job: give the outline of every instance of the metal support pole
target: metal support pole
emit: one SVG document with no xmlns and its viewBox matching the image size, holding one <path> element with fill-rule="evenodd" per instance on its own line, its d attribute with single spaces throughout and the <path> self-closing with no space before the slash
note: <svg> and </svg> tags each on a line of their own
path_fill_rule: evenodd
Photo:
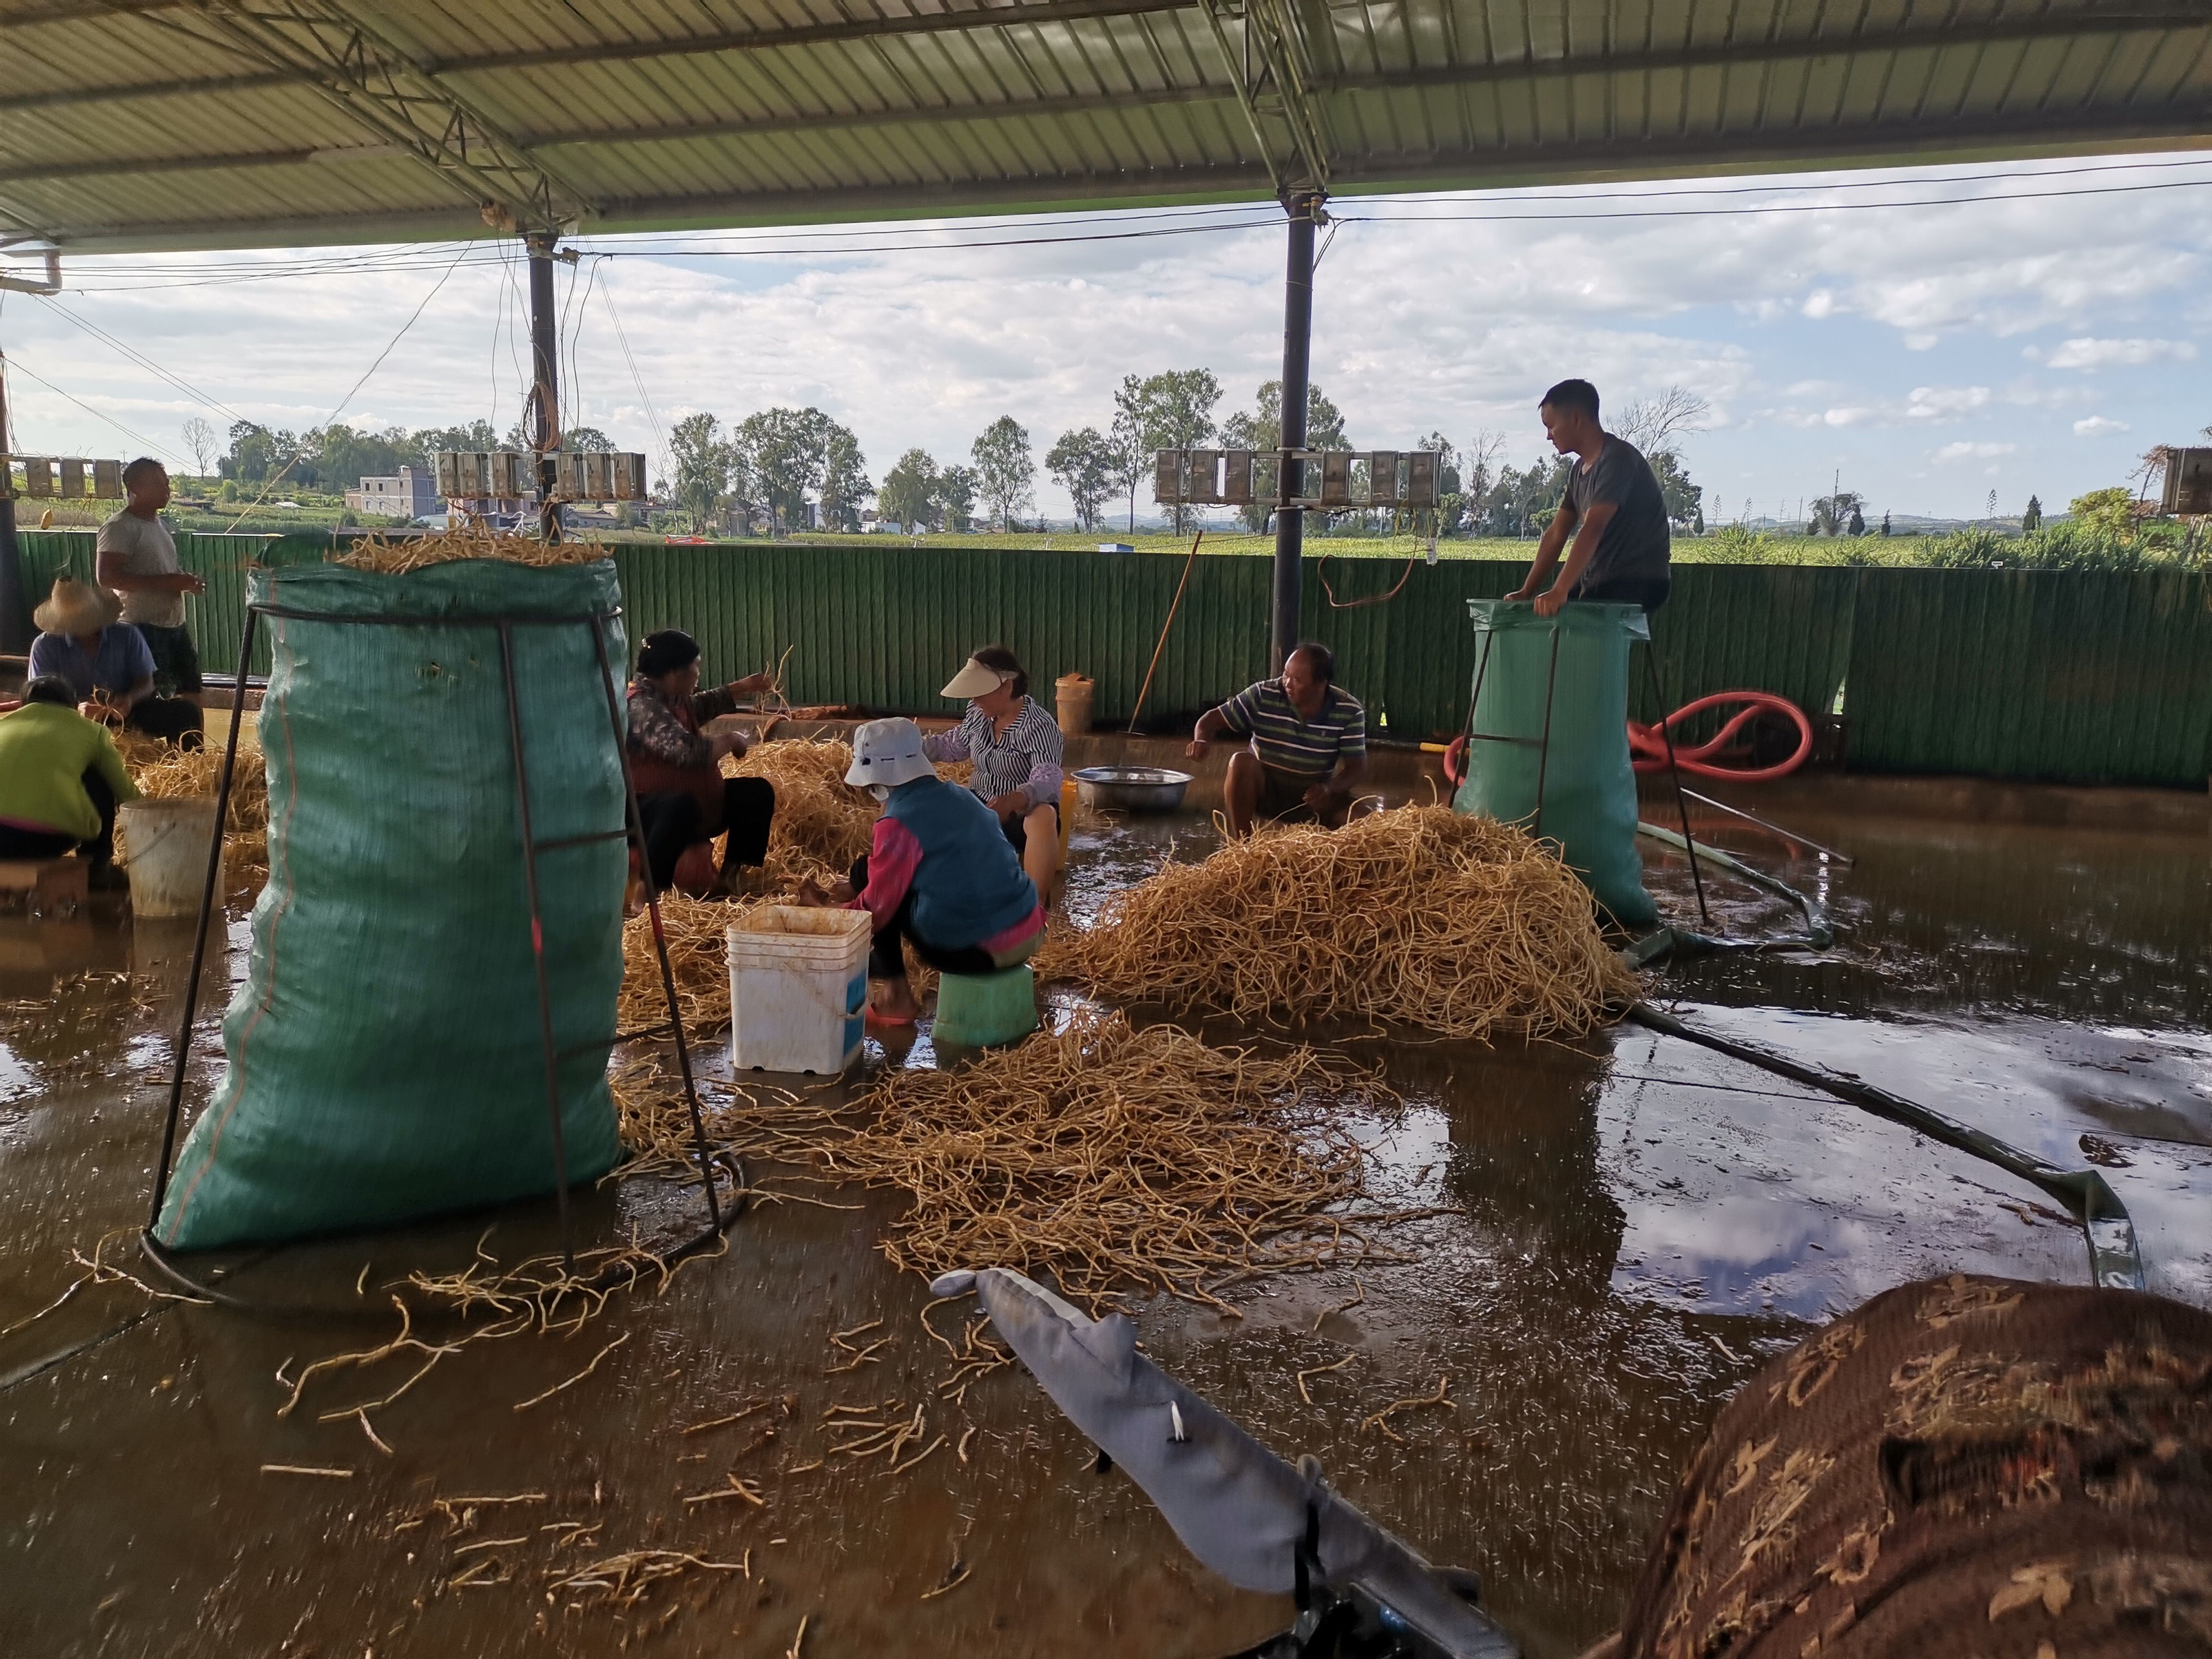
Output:
<svg viewBox="0 0 2212 1659">
<path fill-rule="evenodd" d="M 147 1231 L 149 1237 L 158 1224 L 171 1176 L 198 997 L 210 930 L 216 923 L 219 885 L 252 653 L 260 612 L 250 604 L 245 611 L 228 733 L 217 782 L 216 829 L 207 865 L 189 975 L 173 1054 L 170 1093 Z"/>
<path fill-rule="evenodd" d="M 511 623 L 503 618 L 497 626 L 520 825 L 526 896 L 530 910 L 531 943 L 548 1101 L 558 1220 L 562 1237 L 565 1272 L 574 1278 L 574 1248 L 568 1195 L 569 1175 L 566 1158 L 563 1109 L 560 1083 L 560 1058 L 554 1038 L 537 860 L 540 848 L 534 830 L 516 678 Z"/>
<path fill-rule="evenodd" d="M 23 584 L 11 478 L 0 471 L 0 652 L 19 653 L 27 652 L 34 635 L 30 622 L 30 604 Z M 9 449 L 4 354 L 0 354 L 0 467 L 5 467 Z"/>
<path fill-rule="evenodd" d="M 557 542 L 561 536 L 560 513 L 555 498 L 557 479 L 556 455 L 561 443 L 557 376 L 556 321 L 552 269 L 558 237 L 550 233 L 533 233 L 527 237 L 535 415 L 531 432 L 541 505 L 541 534 L 545 542 Z"/>
<path fill-rule="evenodd" d="M 712 1231 L 719 1233 L 725 1224 L 715 1188 L 713 1150 L 707 1135 L 678 992 L 674 982 L 659 902 L 647 851 L 641 808 L 627 749 L 627 726 L 622 705 L 618 702 L 604 621 L 593 620 L 592 628 L 599 675 L 606 702 L 617 756 L 623 773 L 629 841 L 635 849 L 660 977 L 670 1015 L 667 1029 L 672 1036 L 685 1096 Z"/>
<path fill-rule="evenodd" d="M 1687 806 L 1669 727 L 1667 701 L 1656 662 L 1656 641 L 1647 638 L 1645 642 L 1648 677 L 1655 701 L 1659 727 L 1666 750 L 1668 773 L 1678 806 L 1685 851 L 1688 859 L 1701 923 L 1708 927 L 1711 925 L 1694 840 L 1692 836 Z"/>
<path fill-rule="evenodd" d="M 1288 195 L 1284 203 L 1289 215 L 1279 442 L 1285 452 L 1302 448 L 1306 445 L 1312 312 L 1312 284 L 1316 216 L 1323 198 L 1316 191 Z M 1277 511 L 1271 621 L 1271 661 L 1278 675 L 1299 638 L 1303 540 L 1303 508 L 1285 505 Z M 1287 459 L 1279 471 L 1279 497 L 1303 493 L 1303 478 L 1293 480 Z"/>
</svg>

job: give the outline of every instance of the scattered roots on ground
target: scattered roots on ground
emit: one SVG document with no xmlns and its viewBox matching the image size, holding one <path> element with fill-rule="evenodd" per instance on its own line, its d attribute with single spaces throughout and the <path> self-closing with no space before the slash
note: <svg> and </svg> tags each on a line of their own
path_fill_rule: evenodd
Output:
<svg viewBox="0 0 2212 1659">
<path fill-rule="evenodd" d="M 881 1246 L 894 1263 L 925 1275 L 996 1264 L 1047 1273 L 1071 1296 L 1095 1303 L 1119 1294 L 1164 1291 L 1218 1305 L 1222 1285 L 1267 1272 L 1347 1262 L 1372 1249 L 1361 1226 L 1383 1218 L 1343 1212 L 1366 1192 L 1366 1158 L 1345 1121 L 1348 1105 L 1394 1108 L 1398 1099 L 1376 1074 L 1301 1046 L 1269 1056 L 1245 1048 L 1215 1048 L 1170 1024 L 1136 1029 L 1119 1012 L 1084 1012 L 1058 1036 L 1042 1035 L 953 1070 L 890 1072 L 860 1103 L 871 1114 L 847 1140 L 817 1155 L 826 1171 L 906 1192 L 913 1204 Z"/>
<path fill-rule="evenodd" d="M 1196 864 L 1167 863 L 1152 878 L 1108 900 L 1095 927 L 1056 932 L 1036 962 L 1040 977 L 1073 977 L 1108 999 L 1274 1020 L 1351 1016 L 1419 1025 L 1450 1037 L 1578 1036 L 1603 1021 L 1607 1006 L 1632 995 L 1633 980 L 1601 937 L 1587 890 L 1553 854 L 1520 830 L 1433 805 L 1371 813 L 1334 832 L 1310 827 L 1264 830 Z"/>
<path fill-rule="evenodd" d="M 787 1090 L 742 1086 L 702 1091 L 709 1134 L 754 1157 L 806 1169 L 816 1181 L 896 1188 L 911 1201 L 880 1246 L 896 1265 L 930 1277 L 959 1267 L 1010 1266 L 1050 1276 L 1071 1296 L 1091 1302 L 1164 1291 L 1220 1307 L 1219 1290 L 1261 1273 L 1389 1258 L 1368 1237 L 1369 1227 L 1435 1212 L 1362 1212 L 1367 1160 L 1346 1121 L 1350 1107 L 1395 1110 L 1399 1099 L 1375 1073 L 1303 1046 L 1271 1053 L 1211 1047 L 1172 1025 L 1134 1029 L 1121 1013 L 1085 1012 L 1060 1036 L 1042 1035 L 950 1071 L 896 1071 L 845 1106 Z M 668 1067 L 646 1061 L 617 1078 L 625 1140 L 648 1170 L 692 1164 L 691 1130 L 679 1080 Z M 787 1190 L 763 1195 L 815 1202 Z"/>
<path fill-rule="evenodd" d="M 576 565 L 612 557 L 607 547 L 588 541 L 566 541 L 554 544 L 472 521 L 425 535 L 395 538 L 374 534 L 354 542 L 347 551 L 333 556 L 330 562 L 374 574 L 406 574 L 437 564 L 471 559 L 486 559 L 538 567 Z"/>
</svg>

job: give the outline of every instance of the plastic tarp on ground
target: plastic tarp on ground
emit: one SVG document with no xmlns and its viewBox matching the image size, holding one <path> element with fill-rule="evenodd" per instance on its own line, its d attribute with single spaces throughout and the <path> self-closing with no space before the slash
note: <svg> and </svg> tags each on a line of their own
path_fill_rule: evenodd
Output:
<svg viewBox="0 0 2212 1659">
<path fill-rule="evenodd" d="M 1634 929 L 1656 921 L 1656 908 L 1644 888 L 1637 847 L 1638 797 L 1626 730 L 1630 645 L 1650 637 L 1646 616 L 1635 605 L 1571 603 L 1547 620 L 1529 603 L 1474 599 L 1468 604 L 1479 641 L 1467 778 L 1453 799 L 1455 810 L 1526 825 L 1542 839 L 1553 842 L 1617 923 Z"/>
<path fill-rule="evenodd" d="M 270 780 L 269 880 L 252 912 L 250 970 L 224 1021 L 226 1072 L 181 1152 L 155 1234 L 171 1247 L 198 1248 L 383 1224 L 552 1191 L 556 1170 L 513 747 L 498 629 L 465 617 L 508 617 L 533 831 L 540 845 L 623 829 L 623 777 L 590 628 L 604 628 L 611 671 L 625 661 L 611 562 L 545 568 L 470 560 L 395 577 L 325 565 L 252 571 L 250 598 L 294 615 L 265 615 L 272 665 L 258 728 Z M 572 1182 L 597 1177 L 620 1157 L 616 1116 L 604 1073 L 619 988 L 626 846 L 619 838 L 548 849 L 540 859 L 541 912 L 567 1173 Z"/>
</svg>

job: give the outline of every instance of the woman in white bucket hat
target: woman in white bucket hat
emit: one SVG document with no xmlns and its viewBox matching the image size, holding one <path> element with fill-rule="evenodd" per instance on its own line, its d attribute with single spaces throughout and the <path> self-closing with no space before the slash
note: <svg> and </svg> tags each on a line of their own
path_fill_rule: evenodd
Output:
<svg viewBox="0 0 2212 1659">
<path fill-rule="evenodd" d="M 1012 967 L 1032 955 L 1043 938 L 1044 914 L 1036 892 L 991 809 L 970 791 L 939 779 L 914 720 L 896 717 L 866 722 L 855 733 L 848 783 L 870 790 L 884 805 L 867 854 L 854 864 L 848 882 L 827 893 L 807 883 L 801 899 L 868 911 L 875 927 L 870 960 L 871 1017 L 880 1024 L 912 1024 L 919 1009 L 906 974 L 901 943 L 911 940 L 921 960 L 945 973 L 985 975 Z"/>
</svg>

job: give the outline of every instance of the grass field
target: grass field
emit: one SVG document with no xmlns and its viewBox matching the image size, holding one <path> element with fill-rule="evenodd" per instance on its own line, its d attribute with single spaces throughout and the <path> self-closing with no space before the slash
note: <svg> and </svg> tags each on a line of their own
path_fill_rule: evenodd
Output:
<svg viewBox="0 0 2212 1659">
<path fill-rule="evenodd" d="M 1906 565 L 1918 562 L 1919 538 L 1904 536 L 1848 538 L 1794 536 L 1755 538 L 1748 545 L 1739 537 L 1676 535 L 1672 556 L 1678 562 L 1766 562 L 1798 565 L 1841 564 L 1848 562 Z M 923 547 L 1086 550 L 1115 540 L 1131 544 L 1139 553 L 1187 554 L 1191 537 L 1146 530 L 1133 533 L 1110 530 L 1092 533 L 1056 532 L 1049 535 L 931 534 L 917 544 Z M 1340 538 L 1309 535 L 1304 546 L 1308 557 L 1402 559 L 1425 556 L 1426 541 L 1411 537 Z M 1522 540 L 1503 538 L 1441 539 L 1437 544 L 1437 558 L 1527 562 L 1534 556 L 1536 540 Z M 1206 556 L 1270 556 L 1273 550 L 1273 535 L 1207 528 L 1200 550 Z M 817 534 L 803 538 L 812 543 L 864 545 L 915 545 L 901 537 Z"/>
</svg>

